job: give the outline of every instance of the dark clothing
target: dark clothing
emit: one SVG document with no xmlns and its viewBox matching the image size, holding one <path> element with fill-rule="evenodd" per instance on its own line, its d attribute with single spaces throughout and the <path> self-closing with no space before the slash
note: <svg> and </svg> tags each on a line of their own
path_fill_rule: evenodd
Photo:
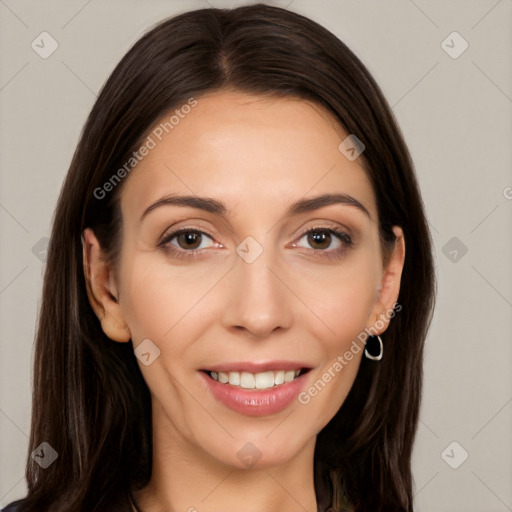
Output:
<svg viewBox="0 0 512 512">
<path fill-rule="evenodd" d="M 9 504 L 4 508 L 0 511 L 1 512 L 17 512 L 18 508 L 16 507 L 24 501 L 22 500 L 18 500 Z"/>
</svg>

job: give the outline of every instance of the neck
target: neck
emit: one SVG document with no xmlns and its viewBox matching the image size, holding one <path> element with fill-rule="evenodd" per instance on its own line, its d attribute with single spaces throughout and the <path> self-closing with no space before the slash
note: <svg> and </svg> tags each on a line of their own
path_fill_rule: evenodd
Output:
<svg viewBox="0 0 512 512">
<path fill-rule="evenodd" d="M 172 425 L 161 418 L 153 418 L 153 463 L 151 480 L 145 488 L 133 493 L 134 500 L 141 512 L 173 512 L 177 511 L 200 512 L 221 510 L 225 512 L 239 512 L 242 503 L 244 512 L 280 512 L 284 510 L 291 512 L 313 512 L 317 510 L 314 480 L 314 438 L 291 460 L 261 468 L 243 468 L 231 466 L 213 458 L 210 454 L 202 452 L 188 441 L 179 437 Z"/>
</svg>

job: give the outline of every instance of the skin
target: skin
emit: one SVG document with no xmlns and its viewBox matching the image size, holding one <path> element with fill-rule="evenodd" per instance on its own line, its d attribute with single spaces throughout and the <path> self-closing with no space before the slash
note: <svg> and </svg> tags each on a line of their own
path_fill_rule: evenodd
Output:
<svg viewBox="0 0 512 512">
<path fill-rule="evenodd" d="M 353 384 L 363 353 L 362 349 L 307 405 L 294 400 L 283 412 L 257 418 L 232 411 L 211 396 L 198 369 L 225 362 L 287 360 L 306 362 L 311 368 L 305 389 L 320 378 L 366 327 L 371 328 L 397 301 L 405 251 L 402 230 L 393 228 L 398 240 L 385 268 L 379 240 L 375 194 L 359 159 L 350 162 L 337 148 L 347 135 L 330 112 L 304 100 L 264 97 L 224 91 L 201 97 L 197 105 L 134 169 L 124 183 L 121 198 L 123 225 L 121 253 L 115 266 L 109 266 L 102 257 L 101 247 L 90 229 L 85 230 L 84 259 L 90 300 L 106 334 L 114 341 L 124 343 L 131 339 L 135 348 L 148 337 L 161 352 L 149 367 L 137 361 L 153 397 L 153 472 L 149 486 L 134 495 L 144 512 L 175 511 L 239 511 L 241 502 L 245 511 L 315 511 L 316 501 L 313 480 L 313 457 L 316 435 L 338 411 Z M 191 207 L 171 205 L 156 207 L 141 220 L 144 210 L 168 194 L 207 196 L 224 202 L 229 212 L 223 217 Z M 158 245 L 163 237 L 180 228 L 189 228 L 207 233 L 196 243 L 198 258 L 182 259 Z M 352 205 L 336 204 L 296 215 L 285 215 L 289 205 L 298 200 L 333 192 L 348 194 L 365 206 L 369 215 Z M 236 254 L 237 247 L 248 235 L 254 238 L 264 250 L 251 264 Z M 348 246 L 334 235 L 320 244 L 307 233 L 314 228 L 335 229 L 351 234 L 353 245 Z M 236 455 L 248 441 L 255 445 L 262 456 L 250 469 Z M 176 237 L 166 243 L 182 253 L 192 250 Z M 380 333 L 385 332 L 390 320 L 385 320 Z"/>
</svg>

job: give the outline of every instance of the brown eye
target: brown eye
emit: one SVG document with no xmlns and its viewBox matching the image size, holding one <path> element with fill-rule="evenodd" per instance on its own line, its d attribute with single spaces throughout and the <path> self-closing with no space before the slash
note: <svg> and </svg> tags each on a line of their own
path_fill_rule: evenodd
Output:
<svg viewBox="0 0 512 512">
<path fill-rule="evenodd" d="M 202 236 L 199 232 L 186 231 L 188 232 L 183 232 L 177 235 L 176 239 L 180 248 L 185 249 L 197 249 L 200 245 L 202 240 Z"/>
<path fill-rule="evenodd" d="M 324 228 L 318 227 L 305 232 L 294 246 L 312 250 L 314 254 L 331 258 L 341 257 L 349 249 L 354 245 L 351 236 L 344 232 L 331 228 Z"/>
<path fill-rule="evenodd" d="M 211 247 L 215 245 L 211 236 L 201 231 L 188 229 L 184 229 L 182 230 L 171 233 L 162 240 L 161 245 L 171 246 L 177 250 L 188 251 L 188 252 L 199 249 L 203 249 Z"/>
<path fill-rule="evenodd" d="M 328 249 L 332 241 L 332 236 L 330 232 L 325 230 L 323 231 L 316 230 L 318 231 L 311 231 L 307 236 L 308 242 L 312 248 L 317 249 Z"/>
</svg>

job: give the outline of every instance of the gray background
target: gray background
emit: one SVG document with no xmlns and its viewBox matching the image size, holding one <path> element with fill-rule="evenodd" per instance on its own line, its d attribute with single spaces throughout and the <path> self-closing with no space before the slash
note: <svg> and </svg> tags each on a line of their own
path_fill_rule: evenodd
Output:
<svg viewBox="0 0 512 512">
<path fill-rule="evenodd" d="M 512 346 L 511 342 L 512 320 L 512 141 L 512 4 L 511 0 L 449 1 L 327 1 L 284 0 L 272 2 L 311 17 L 338 35 L 363 60 L 383 89 L 395 113 L 415 161 L 434 240 L 439 288 L 436 314 L 426 345 L 424 400 L 413 462 L 417 511 L 503 512 L 512 510 Z M 244 4 L 240 1 L 46 1 L 0 0 L 0 227 L 0 506 L 25 495 L 24 471 L 30 421 L 32 348 L 42 282 L 44 250 L 57 197 L 83 124 L 99 90 L 117 62 L 149 26 L 172 14 L 206 6 L 227 7 Z M 60 46 L 45 60 L 30 45 L 44 31 L 48 31 Z M 457 30 L 470 47 L 455 59 L 444 50 L 459 53 L 463 41 L 448 35 Z"/>
</svg>

